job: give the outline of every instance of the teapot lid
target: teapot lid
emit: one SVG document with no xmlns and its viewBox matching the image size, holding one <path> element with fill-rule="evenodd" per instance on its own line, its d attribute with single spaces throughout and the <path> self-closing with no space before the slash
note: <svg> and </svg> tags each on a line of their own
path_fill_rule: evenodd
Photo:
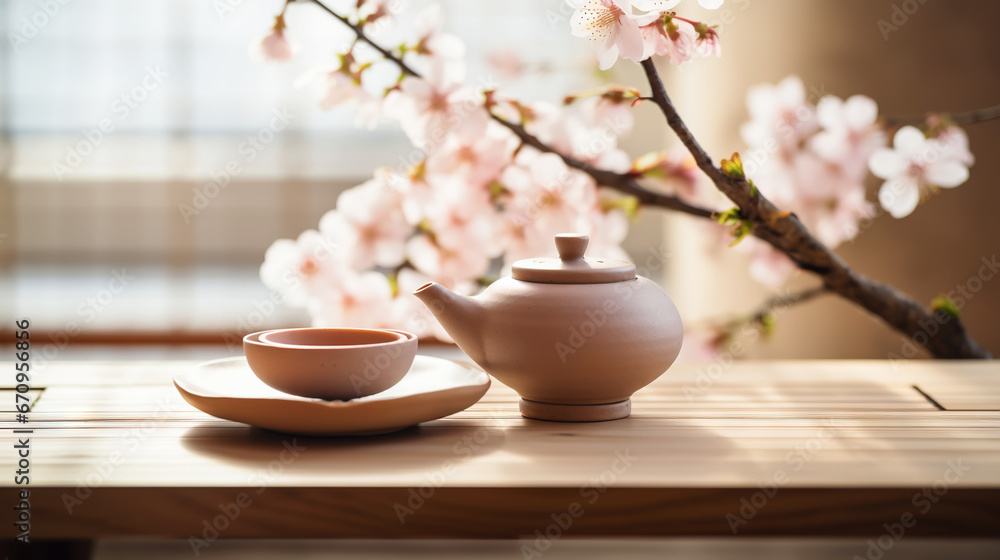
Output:
<svg viewBox="0 0 1000 560">
<path fill-rule="evenodd" d="M 589 237 L 585 235 L 564 233 L 555 235 L 555 242 L 559 258 L 546 257 L 523 259 L 514 263 L 512 267 L 512 277 L 517 280 L 540 283 L 579 284 L 611 283 L 631 280 L 636 277 L 636 268 L 634 264 L 624 260 L 584 258 L 589 241 Z"/>
</svg>

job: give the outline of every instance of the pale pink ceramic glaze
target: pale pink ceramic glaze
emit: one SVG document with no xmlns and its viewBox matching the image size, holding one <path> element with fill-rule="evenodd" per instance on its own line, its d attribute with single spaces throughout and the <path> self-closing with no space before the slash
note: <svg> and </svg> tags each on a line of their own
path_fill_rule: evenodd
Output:
<svg viewBox="0 0 1000 560">
<path fill-rule="evenodd" d="M 379 393 L 398 383 L 410 368 L 417 349 L 416 335 L 402 331 L 341 328 L 301 328 L 254 333 L 244 337 L 243 344 L 247 361 L 254 374 L 266 384 L 280 391 L 294 395 L 329 400 L 349 400 Z"/>
<path fill-rule="evenodd" d="M 659 285 L 634 273 L 634 265 L 621 261 L 584 259 L 579 245 L 586 246 L 587 237 L 565 234 L 557 239 L 563 263 L 550 259 L 527 259 L 514 265 L 514 272 L 539 281 L 523 281 L 510 276 L 496 281 L 475 298 L 458 295 L 433 282 L 423 286 L 413 293 L 425 303 L 464 352 L 485 370 L 517 391 L 524 401 L 520 409 L 525 416 L 550 420 L 593 421 L 628 416 L 630 395 L 663 374 L 675 360 L 682 346 L 683 326 L 677 308 Z M 561 280 L 571 282 L 582 280 L 601 283 L 557 283 Z"/>
</svg>

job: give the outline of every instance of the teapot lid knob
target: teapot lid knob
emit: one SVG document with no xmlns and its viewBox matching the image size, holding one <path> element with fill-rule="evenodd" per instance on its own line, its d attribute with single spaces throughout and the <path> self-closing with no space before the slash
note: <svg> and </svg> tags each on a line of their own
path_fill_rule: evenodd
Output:
<svg viewBox="0 0 1000 560">
<path fill-rule="evenodd" d="M 564 233 L 555 235 L 555 244 L 559 258 L 541 257 L 520 260 L 512 264 L 512 277 L 516 280 L 541 283 L 566 284 L 595 284 L 628 281 L 636 278 L 636 266 L 628 261 L 604 258 L 588 258 L 584 256 L 589 244 L 589 238 L 586 234 Z"/>
<path fill-rule="evenodd" d="M 555 242 L 559 258 L 563 261 L 571 261 L 578 260 L 583 258 L 589 243 L 589 236 L 580 234 L 563 233 L 555 235 Z"/>
</svg>

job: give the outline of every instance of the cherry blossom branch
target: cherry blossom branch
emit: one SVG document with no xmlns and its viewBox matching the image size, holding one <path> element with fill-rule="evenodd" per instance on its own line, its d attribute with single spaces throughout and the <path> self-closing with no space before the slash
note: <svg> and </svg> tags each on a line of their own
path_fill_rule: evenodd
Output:
<svg viewBox="0 0 1000 560">
<path fill-rule="evenodd" d="M 786 254 L 802 269 L 816 273 L 822 280 L 826 289 L 842 296 L 881 318 L 906 336 L 912 336 L 924 330 L 924 325 L 939 324 L 937 334 L 924 333 L 928 336 L 926 347 L 936 358 L 989 358 L 990 354 L 969 337 L 957 318 L 942 322 L 914 301 L 890 286 L 874 282 L 850 269 L 840 258 L 812 236 L 794 214 L 783 212 L 763 196 L 744 179 L 731 176 L 716 166 L 682 120 L 669 98 L 652 61 L 648 59 L 641 63 L 652 88 L 652 99 L 661 109 L 671 127 L 694 158 L 699 168 L 711 179 L 718 189 L 738 206 L 741 218 L 754 223 L 754 235 Z M 642 204 L 670 209 L 705 218 L 713 217 L 712 211 L 691 205 L 673 196 L 648 190 L 629 176 L 599 169 L 561 153 L 541 141 L 522 126 L 491 114 L 493 120 L 512 131 L 524 143 L 538 150 L 559 155 L 567 165 L 590 175 L 596 182 L 633 196 Z M 403 73 L 415 77 L 420 76 L 398 56 L 380 46 L 365 34 L 361 26 L 338 14 L 318 0 L 312 0 L 321 8 L 353 30 L 358 39 L 368 44 L 399 67 Z"/>
<path fill-rule="evenodd" d="M 597 168 L 560 152 L 542 142 L 523 127 L 491 113 L 493 120 L 512 131 L 524 143 L 542 152 L 556 154 L 570 167 L 574 168 L 592 177 L 598 184 L 616 189 L 637 199 L 640 203 L 678 211 L 702 218 L 711 218 L 715 212 L 688 203 L 675 196 L 648 190 L 629 176 Z"/>
<path fill-rule="evenodd" d="M 650 190 L 644 187 L 632 178 L 626 175 L 600 169 L 562 153 L 549 146 L 530 133 L 523 125 L 511 122 L 490 112 L 492 119 L 512 132 L 524 143 L 542 152 L 558 155 L 567 165 L 591 176 L 598 184 L 612 188 L 633 197 L 642 204 L 670 209 L 703 218 L 710 218 L 715 212 L 688 203 L 675 196 Z M 312 1 L 345 25 L 352 29 L 358 39 L 368 44 L 381 53 L 384 58 L 395 63 L 405 75 L 420 78 L 420 74 L 407 65 L 400 57 L 382 47 L 365 34 L 361 26 L 353 23 L 347 18 L 335 12 L 318 0 Z"/>
<path fill-rule="evenodd" d="M 353 30 L 357 38 L 375 49 L 387 59 L 392 60 L 400 69 L 405 74 L 416 77 L 419 77 L 418 73 L 411 68 L 400 58 L 378 44 L 366 35 L 361 25 L 356 25 L 350 21 L 347 17 L 341 15 L 331 9 L 319 0 L 313 0 L 313 2 L 329 14 Z"/>
<path fill-rule="evenodd" d="M 911 338 L 923 331 L 927 349 L 936 358 L 987 359 L 992 356 L 969 337 L 958 318 L 948 315 L 942 319 L 938 312 L 929 312 L 912 299 L 890 286 L 875 282 L 849 268 L 842 259 L 813 237 L 794 214 L 782 212 L 744 179 L 728 175 L 715 165 L 687 127 L 669 97 L 652 60 L 648 58 L 641 63 L 651 87 L 654 101 L 661 109 L 669 125 L 694 158 L 699 168 L 711 179 L 718 189 L 737 205 L 742 218 L 753 223 L 753 234 L 788 256 L 800 268 L 817 274 L 826 288 L 872 313 L 906 336 Z"/>
<path fill-rule="evenodd" d="M 997 119 L 1000 119 L 1000 105 L 988 107 L 964 112 L 950 114 L 946 113 L 940 113 L 949 121 L 961 126 L 965 126 Z M 894 118 L 892 117 L 885 119 L 886 126 L 891 127 L 896 127 L 908 125 L 919 125 L 927 122 L 927 115 L 921 116 L 899 117 Z"/>
<path fill-rule="evenodd" d="M 750 323 L 763 324 L 768 316 L 778 310 L 790 307 L 802 303 L 810 301 L 830 292 L 825 286 L 820 286 L 809 289 L 789 294 L 779 294 L 769 299 L 763 304 L 741 323 Z"/>
</svg>

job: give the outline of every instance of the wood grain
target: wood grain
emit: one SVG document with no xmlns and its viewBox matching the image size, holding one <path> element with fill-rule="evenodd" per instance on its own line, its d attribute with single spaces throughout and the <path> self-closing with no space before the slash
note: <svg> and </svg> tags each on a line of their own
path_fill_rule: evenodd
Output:
<svg viewBox="0 0 1000 560">
<path fill-rule="evenodd" d="M 622 421 L 588 424 L 560 424 L 520 418 L 515 392 L 497 382 L 478 404 L 458 414 L 390 435 L 364 438 L 302 438 L 266 432 L 210 417 L 186 405 L 169 383 L 173 375 L 194 365 L 188 362 L 53 363 L 37 376 L 36 387 L 45 387 L 25 426 L 3 415 L 0 429 L 31 428 L 32 434 L 32 531 L 38 538 L 71 539 L 122 536 L 195 537 L 243 492 L 253 499 L 222 532 L 225 537 L 460 538 L 509 538 L 543 532 L 576 501 L 584 511 L 565 532 L 574 536 L 731 535 L 734 517 L 738 535 L 828 535 L 877 537 L 909 511 L 917 521 L 906 534 L 929 536 L 996 537 L 1000 526 L 1000 411 L 991 408 L 1000 389 L 1000 362 L 915 362 L 899 364 L 864 362 L 745 362 L 712 366 L 679 366 L 633 398 L 633 416 Z M 0 483 L 0 499 L 11 504 L 17 489 L 7 479 Z M 421 502 L 400 524 L 397 504 Z M 14 470 L 14 456 L 1 454 L 0 469 Z M 947 408 L 942 411 L 914 388 L 915 384 Z M 775 490 L 768 498 L 760 485 Z"/>
</svg>

